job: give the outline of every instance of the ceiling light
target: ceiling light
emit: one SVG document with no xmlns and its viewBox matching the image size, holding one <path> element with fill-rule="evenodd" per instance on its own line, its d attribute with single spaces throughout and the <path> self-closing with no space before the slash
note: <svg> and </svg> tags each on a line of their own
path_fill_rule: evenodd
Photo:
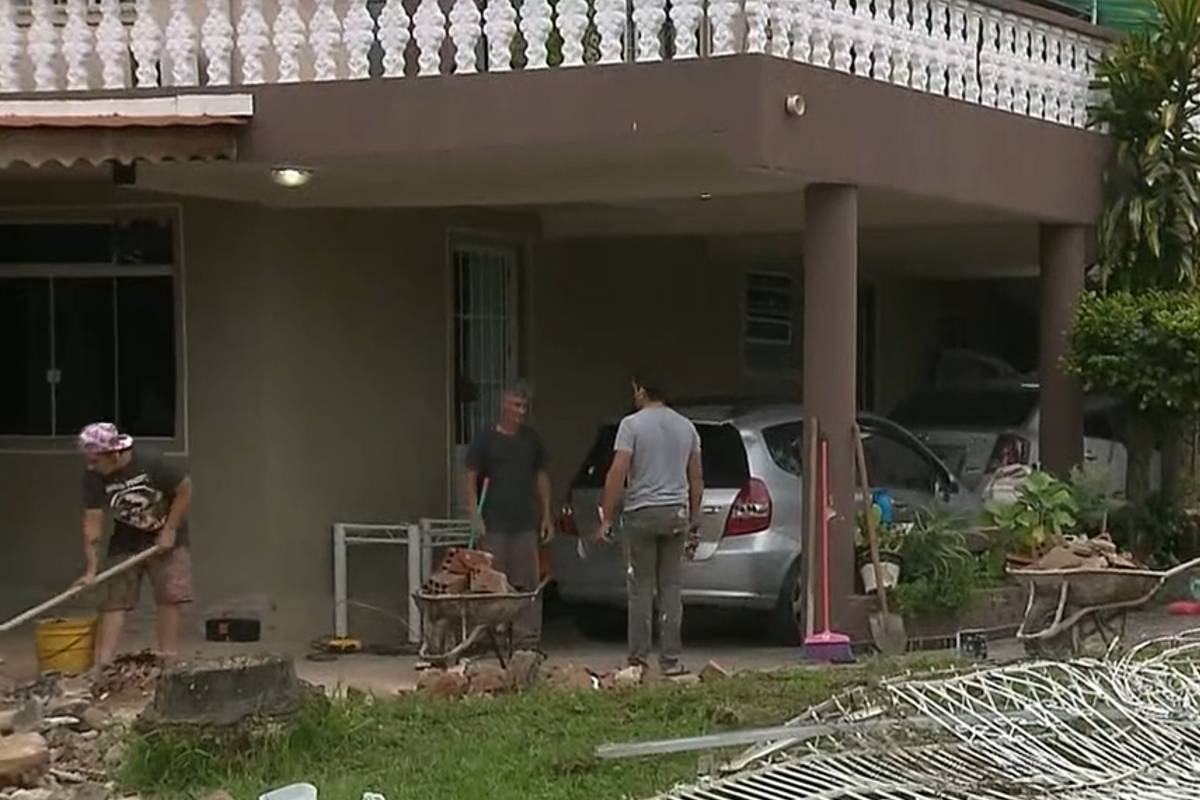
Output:
<svg viewBox="0 0 1200 800">
<path fill-rule="evenodd" d="M 278 167 L 271 170 L 271 177 L 274 183 L 285 188 L 297 188 L 306 184 L 312 179 L 312 171 L 308 169 L 299 167 Z"/>
<path fill-rule="evenodd" d="M 712 200 L 712 193 L 704 192 L 699 195 L 699 199 L 703 201 Z"/>
</svg>

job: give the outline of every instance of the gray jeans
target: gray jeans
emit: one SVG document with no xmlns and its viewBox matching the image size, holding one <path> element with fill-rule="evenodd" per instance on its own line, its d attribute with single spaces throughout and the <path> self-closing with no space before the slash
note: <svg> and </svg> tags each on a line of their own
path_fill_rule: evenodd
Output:
<svg viewBox="0 0 1200 800">
<path fill-rule="evenodd" d="M 489 532 L 481 541 L 480 548 L 493 555 L 494 567 L 507 575 L 510 584 L 516 589 L 522 591 L 534 591 L 539 585 L 538 550 L 540 537 L 536 530 L 516 533 Z M 522 613 L 514 623 L 514 639 L 524 645 L 534 645 L 540 641 L 542 622 L 542 599 L 540 594 L 535 604 Z"/>
<path fill-rule="evenodd" d="M 683 505 L 641 509 L 625 513 L 623 528 L 627 572 L 628 608 L 628 645 L 630 661 L 646 664 L 652 647 L 654 613 L 656 596 L 660 623 L 660 662 L 667 667 L 677 663 L 682 651 L 681 633 L 682 613 L 681 583 L 687 537 L 688 513 Z"/>
</svg>

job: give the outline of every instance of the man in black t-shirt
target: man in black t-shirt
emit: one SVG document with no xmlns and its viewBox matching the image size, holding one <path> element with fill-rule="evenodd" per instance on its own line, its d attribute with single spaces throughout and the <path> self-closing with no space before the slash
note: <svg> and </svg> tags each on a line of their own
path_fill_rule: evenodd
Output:
<svg viewBox="0 0 1200 800">
<path fill-rule="evenodd" d="M 538 433 L 525 423 L 529 407 L 529 392 L 522 385 L 504 391 L 499 422 L 494 427 L 481 431 L 471 445 L 466 460 L 467 511 L 478 526 L 481 548 L 493 554 L 496 569 L 506 573 L 511 584 L 519 590 L 531 591 L 539 585 L 538 555 L 539 539 L 544 542 L 552 536 L 551 487 L 546 467 L 546 452 Z M 541 606 L 539 602 L 517 621 L 515 634 L 524 646 L 537 644 L 541 630 Z M 481 520 L 476 518 L 484 480 L 488 487 Z"/>
<path fill-rule="evenodd" d="M 110 579 L 101 606 L 102 617 L 96 648 L 96 665 L 108 664 L 115 653 L 126 613 L 137 606 L 141 579 L 146 575 L 152 585 L 157 611 L 157 643 L 160 655 L 171 658 L 177 651 L 180 607 L 191 601 L 190 541 L 186 515 L 191 499 L 191 482 L 186 472 L 164 461 L 161 456 L 135 448 L 133 438 L 123 434 L 111 423 L 98 423 L 87 426 L 80 434 L 79 445 L 88 465 L 83 480 L 83 531 L 86 571 L 78 583 L 86 586 L 94 582 L 99 568 L 98 549 L 106 509 L 111 514 L 114 525 L 105 560 L 110 567 L 148 548 L 157 548 L 162 553 L 130 571 Z"/>
</svg>

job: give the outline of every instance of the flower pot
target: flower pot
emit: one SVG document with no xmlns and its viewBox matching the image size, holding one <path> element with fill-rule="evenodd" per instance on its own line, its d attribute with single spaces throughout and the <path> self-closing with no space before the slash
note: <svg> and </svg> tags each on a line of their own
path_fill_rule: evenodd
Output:
<svg viewBox="0 0 1200 800">
<path fill-rule="evenodd" d="M 898 584 L 901 573 L 902 561 L 898 553 L 887 551 L 880 551 L 880 566 L 883 574 L 884 588 L 889 589 L 893 588 Z M 868 553 L 865 558 L 860 556 L 859 561 L 860 574 L 865 594 L 873 594 L 876 590 L 876 576 L 873 564 Z"/>
</svg>

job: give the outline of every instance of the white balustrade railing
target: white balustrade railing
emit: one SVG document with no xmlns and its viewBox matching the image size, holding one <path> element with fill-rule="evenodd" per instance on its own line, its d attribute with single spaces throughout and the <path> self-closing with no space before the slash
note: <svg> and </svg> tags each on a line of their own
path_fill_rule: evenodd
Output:
<svg viewBox="0 0 1200 800">
<path fill-rule="evenodd" d="M 238 85 L 440 75 L 671 60 L 762 53 L 1079 128 L 1086 123 L 1094 61 L 1105 45 L 1101 39 L 968 0 L 0 0 L 0 93 Z"/>
</svg>

